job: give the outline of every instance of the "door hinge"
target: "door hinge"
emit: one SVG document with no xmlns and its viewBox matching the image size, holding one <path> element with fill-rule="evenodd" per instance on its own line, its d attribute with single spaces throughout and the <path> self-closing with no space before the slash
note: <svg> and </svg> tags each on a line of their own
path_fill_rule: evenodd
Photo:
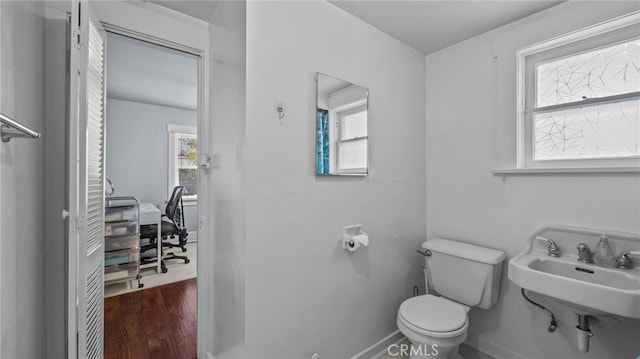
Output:
<svg viewBox="0 0 640 359">
<path fill-rule="evenodd" d="M 70 231 L 73 235 L 74 234 L 81 232 L 86 228 L 86 221 L 84 217 L 82 216 L 69 216 L 69 225 Z"/>
<path fill-rule="evenodd" d="M 77 221 L 78 223 L 78 217 L 76 216 L 68 216 L 69 222 L 69 230 L 71 234 L 76 234 L 78 231 L 78 226 Z"/>
<path fill-rule="evenodd" d="M 81 32 L 79 28 L 75 30 L 74 30 L 72 34 L 72 41 L 73 45 L 76 49 L 80 49 L 81 47 Z"/>
</svg>

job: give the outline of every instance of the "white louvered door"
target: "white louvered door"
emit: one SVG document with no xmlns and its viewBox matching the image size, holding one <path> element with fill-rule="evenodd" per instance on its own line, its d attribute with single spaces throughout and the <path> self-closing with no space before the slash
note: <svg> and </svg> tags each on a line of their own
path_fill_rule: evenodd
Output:
<svg viewBox="0 0 640 359">
<path fill-rule="evenodd" d="M 72 31 L 70 65 L 70 120 L 69 213 L 70 217 L 69 224 L 69 298 L 74 298 L 68 309 L 69 323 L 68 358 L 78 358 L 97 359 L 103 357 L 103 296 L 104 254 L 104 142 L 105 94 L 105 34 L 99 30 L 99 23 L 89 15 L 88 2 L 84 1 L 74 2 L 71 13 Z"/>
</svg>

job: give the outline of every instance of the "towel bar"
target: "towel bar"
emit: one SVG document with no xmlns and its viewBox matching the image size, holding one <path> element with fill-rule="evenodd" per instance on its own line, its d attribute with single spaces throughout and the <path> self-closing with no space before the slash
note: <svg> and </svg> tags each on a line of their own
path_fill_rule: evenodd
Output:
<svg viewBox="0 0 640 359">
<path fill-rule="evenodd" d="M 0 121 L 2 124 L 0 127 L 0 136 L 3 142 L 9 142 L 11 138 L 39 138 L 41 135 L 37 132 L 21 124 L 5 115 L 0 112 Z"/>
</svg>

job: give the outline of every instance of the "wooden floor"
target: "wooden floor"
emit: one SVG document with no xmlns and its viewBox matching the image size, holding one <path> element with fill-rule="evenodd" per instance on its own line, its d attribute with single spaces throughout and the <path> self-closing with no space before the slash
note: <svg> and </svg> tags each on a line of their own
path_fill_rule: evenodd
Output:
<svg viewBox="0 0 640 359">
<path fill-rule="evenodd" d="M 196 278 L 108 298 L 105 299 L 105 333 L 104 348 L 105 358 L 123 359 L 127 358 L 136 359 L 152 358 L 156 359 L 169 358 L 196 359 Z"/>
</svg>

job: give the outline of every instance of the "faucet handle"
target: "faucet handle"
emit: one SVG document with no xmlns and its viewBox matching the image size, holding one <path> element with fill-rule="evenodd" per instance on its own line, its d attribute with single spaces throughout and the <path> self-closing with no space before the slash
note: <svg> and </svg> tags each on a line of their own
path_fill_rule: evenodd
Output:
<svg viewBox="0 0 640 359">
<path fill-rule="evenodd" d="M 640 256 L 640 252 L 626 250 L 622 252 L 615 259 L 615 267 L 621 269 L 632 269 L 633 267 L 633 262 L 630 257 L 630 255 L 633 255 Z"/>
<path fill-rule="evenodd" d="M 561 255 L 561 251 L 556 242 L 550 239 L 544 237 L 538 236 L 534 238 L 538 240 L 544 241 L 548 243 L 547 250 L 547 255 L 549 256 L 556 257 L 560 257 Z"/>
</svg>

